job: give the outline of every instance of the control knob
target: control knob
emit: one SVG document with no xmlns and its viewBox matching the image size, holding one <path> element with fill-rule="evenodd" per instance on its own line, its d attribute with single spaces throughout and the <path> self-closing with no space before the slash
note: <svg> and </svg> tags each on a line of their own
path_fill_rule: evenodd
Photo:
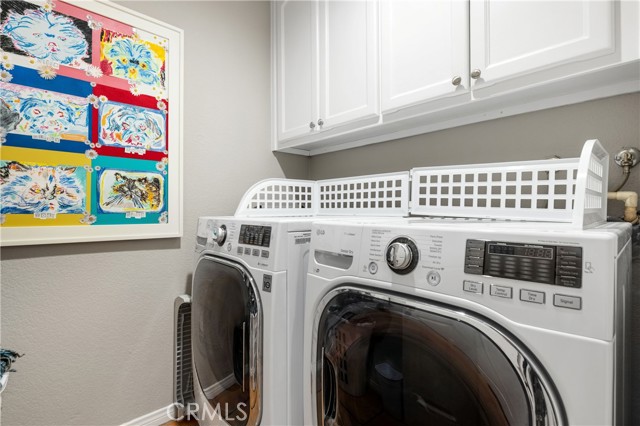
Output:
<svg viewBox="0 0 640 426">
<path fill-rule="evenodd" d="M 212 229 L 211 230 L 211 236 L 212 240 L 220 246 L 222 246 L 224 243 L 226 239 L 227 233 L 227 229 L 225 225 L 224 224 L 219 227 L 218 227 L 214 225 Z"/>
<path fill-rule="evenodd" d="M 389 267 L 395 272 L 399 274 L 407 274 L 414 270 L 417 265 L 419 258 L 418 250 L 417 247 L 413 241 L 404 237 L 400 237 L 393 240 L 388 246 L 386 250 L 386 260 Z"/>
</svg>

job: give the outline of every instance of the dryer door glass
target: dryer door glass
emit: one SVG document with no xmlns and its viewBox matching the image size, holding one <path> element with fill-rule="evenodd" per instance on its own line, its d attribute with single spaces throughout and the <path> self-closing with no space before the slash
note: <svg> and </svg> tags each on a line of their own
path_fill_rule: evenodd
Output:
<svg viewBox="0 0 640 426">
<path fill-rule="evenodd" d="M 319 425 L 443 425 L 495 426 L 514 425 L 556 425 L 556 413 L 550 407 L 548 394 L 526 357 L 514 346 L 494 333 L 491 327 L 487 333 L 461 319 L 460 310 L 441 309 L 433 310 L 430 305 L 382 295 L 354 290 L 348 291 L 335 291 L 336 296 L 328 300 L 319 318 L 315 375 L 316 412 Z"/>
<path fill-rule="evenodd" d="M 254 425 L 259 417 L 259 387 L 255 376 L 258 353 L 256 346 L 260 339 L 261 331 L 259 327 L 259 304 L 249 276 L 232 263 L 217 259 L 204 257 L 200 260 L 194 273 L 192 293 L 192 349 L 197 383 L 210 405 L 209 415 L 215 411 L 232 426 Z"/>
</svg>

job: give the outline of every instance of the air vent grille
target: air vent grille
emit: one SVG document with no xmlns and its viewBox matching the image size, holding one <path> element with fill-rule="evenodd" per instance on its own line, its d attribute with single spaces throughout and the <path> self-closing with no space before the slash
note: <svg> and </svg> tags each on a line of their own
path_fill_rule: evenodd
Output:
<svg viewBox="0 0 640 426">
<path fill-rule="evenodd" d="M 175 313 L 175 378 L 174 376 L 175 384 L 175 402 L 185 407 L 190 403 L 194 401 L 192 359 L 191 330 L 191 303 L 181 301 Z"/>
</svg>

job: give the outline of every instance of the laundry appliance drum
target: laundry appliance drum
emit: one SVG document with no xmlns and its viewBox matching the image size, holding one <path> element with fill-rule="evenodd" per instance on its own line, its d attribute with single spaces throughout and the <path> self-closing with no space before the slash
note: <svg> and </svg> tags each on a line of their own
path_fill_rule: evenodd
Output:
<svg viewBox="0 0 640 426">
<path fill-rule="evenodd" d="M 234 262 L 212 256 L 204 256 L 199 260 L 194 273 L 192 293 L 192 343 L 195 393 L 198 409 L 197 418 L 205 424 L 221 418 L 231 426 L 253 426 L 259 424 L 261 417 L 261 375 L 262 309 L 255 282 L 245 268 Z"/>
<path fill-rule="evenodd" d="M 345 286 L 332 290 L 322 300 L 316 313 L 314 324 L 317 346 L 312 352 L 312 383 L 318 425 L 488 425 L 495 426 L 518 425 L 566 425 L 566 417 L 556 390 L 537 361 L 517 340 L 495 324 L 472 313 L 447 306 L 367 289 Z"/>
</svg>

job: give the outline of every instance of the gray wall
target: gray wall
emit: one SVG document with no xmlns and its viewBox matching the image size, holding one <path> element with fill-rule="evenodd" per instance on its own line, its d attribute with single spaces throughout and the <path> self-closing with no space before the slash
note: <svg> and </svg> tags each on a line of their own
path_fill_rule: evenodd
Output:
<svg viewBox="0 0 640 426">
<path fill-rule="evenodd" d="M 634 146 L 640 149 L 640 94 L 635 93 L 488 121 L 359 148 L 311 157 L 309 179 L 319 179 L 408 170 L 414 167 L 544 159 L 556 155 L 566 158 L 578 157 L 585 140 L 598 138 L 611 157 L 609 186 L 614 187 L 621 183 L 622 171 L 613 161 L 613 157 L 623 146 Z M 624 189 L 640 192 L 640 165 L 632 170 L 629 182 Z M 622 209 L 619 203 L 609 203 L 609 213 L 621 215 Z"/>
<path fill-rule="evenodd" d="M 260 179 L 272 177 L 306 178 L 308 160 L 302 157 L 281 155 L 275 156 L 270 152 L 270 93 L 269 2 L 210 2 L 121 2 L 129 7 L 185 30 L 184 238 L 175 239 L 2 248 L 2 346 L 26 353 L 15 365 L 19 372 L 12 374 L 6 391 L 2 395 L 2 425 L 113 425 L 122 423 L 169 405 L 172 401 L 173 299 L 187 289 L 192 268 L 195 227 L 198 216 L 232 214 L 244 190 Z"/>
</svg>

